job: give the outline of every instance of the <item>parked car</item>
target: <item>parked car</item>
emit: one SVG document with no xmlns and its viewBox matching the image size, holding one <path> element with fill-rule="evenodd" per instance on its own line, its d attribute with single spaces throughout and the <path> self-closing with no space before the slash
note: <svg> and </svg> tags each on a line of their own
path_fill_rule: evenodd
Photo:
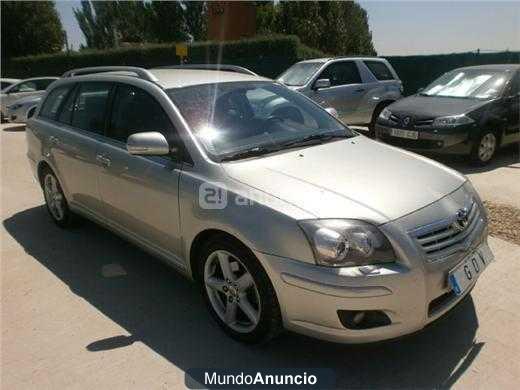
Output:
<svg viewBox="0 0 520 390">
<path fill-rule="evenodd" d="M 490 163 L 498 148 L 520 141 L 520 64 L 488 65 L 459 68 L 444 74 L 418 93 L 403 99 L 387 107 L 380 115 L 377 122 L 377 137 L 390 144 L 421 152 L 427 152 L 469 155 L 471 161 L 481 165 Z"/>
<path fill-rule="evenodd" d="M 26 123 L 29 118 L 33 116 L 39 103 L 40 103 L 42 96 L 29 96 L 17 100 L 12 104 L 6 107 L 6 115 L 4 119 L 9 122 L 14 123 Z"/>
<path fill-rule="evenodd" d="M 309 60 L 296 63 L 276 79 L 290 88 L 306 95 L 322 106 L 334 108 L 337 112 L 340 120 L 346 124 L 359 125 L 368 125 L 370 131 L 373 135 L 375 122 L 380 112 L 388 105 L 401 98 L 403 90 L 402 84 L 397 74 L 388 61 L 382 58 L 370 57 L 362 58 L 347 57 L 343 58 L 326 58 Z"/>
<path fill-rule="evenodd" d="M 2 90 L 10 86 L 15 83 L 19 82 L 20 81 L 19 79 L 7 78 L 0 78 L 0 90 Z"/>
<path fill-rule="evenodd" d="M 59 78 L 55 77 L 39 77 L 37 78 L 32 78 L 23 80 L 13 84 L 4 89 L 0 93 L 0 113 L 3 121 L 6 114 L 7 107 L 15 102 L 15 101 L 28 96 L 42 96 L 46 88 L 53 82 Z"/>
<path fill-rule="evenodd" d="M 229 335 L 244 342 L 258 342 L 276 336 L 283 328 L 332 341 L 359 343 L 391 338 L 417 331 L 449 311 L 468 294 L 493 256 L 487 244 L 487 215 L 480 198 L 464 176 L 433 161 L 372 140 L 349 129 L 310 99 L 270 80 L 246 73 L 188 69 L 146 69 L 125 67 L 75 69 L 53 84 L 27 128 L 28 159 L 42 188 L 50 216 L 59 227 L 69 226 L 75 214 L 90 218 L 149 251 L 197 282 L 212 316 Z M 106 73 L 110 71 L 125 71 L 127 75 Z"/>
</svg>

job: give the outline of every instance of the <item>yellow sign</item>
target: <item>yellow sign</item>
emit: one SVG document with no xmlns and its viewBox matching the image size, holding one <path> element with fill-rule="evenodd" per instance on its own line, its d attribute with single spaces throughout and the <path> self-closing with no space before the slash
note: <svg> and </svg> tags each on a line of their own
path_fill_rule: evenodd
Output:
<svg viewBox="0 0 520 390">
<path fill-rule="evenodd" d="M 175 45 L 176 51 L 176 55 L 180 57 L 182 59 L 188 56 L 188 49 L 186 44 L 182 43 L 179 43 Z"/>
</svg>

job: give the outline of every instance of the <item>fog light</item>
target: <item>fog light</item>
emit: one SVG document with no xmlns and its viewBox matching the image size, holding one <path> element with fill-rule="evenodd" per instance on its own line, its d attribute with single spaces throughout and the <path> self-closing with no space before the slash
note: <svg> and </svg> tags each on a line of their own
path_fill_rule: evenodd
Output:
<svg viewBox="0 0 520 390">
<path fill-rule="evenodd" d="M 364 311 L 354 310 L 338 310 L 338 316 L 340 321 L 345 328 L 356 330 L 373 328 L 385 326 L 391 324 L 391 320 L 383 311 L 377 310 L 368 310 Z"/>
</svg>

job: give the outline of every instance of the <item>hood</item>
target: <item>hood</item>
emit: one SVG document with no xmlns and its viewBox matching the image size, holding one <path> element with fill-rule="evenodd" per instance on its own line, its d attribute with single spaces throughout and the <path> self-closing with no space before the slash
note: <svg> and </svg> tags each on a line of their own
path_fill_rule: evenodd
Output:
<svg viewBox="0 0 520 390">
<path fill-rule="evenodd" d="M 474 110 L 488 103 L 490 100 L 485 100 L 457 98 L 414 95 L 399 100 L 388 107 L 389 110 L 398 117 L 409 116 L 419 119 L 431 119 L 444 116 L 464 114 Z"/>
<path fill-rule="evenodd" d="M 457 189 L 465 182 L 465 178 L 457 172 L 426 158 L 369 139 L 363 136 L 358 136 L 353 138 L 255 159 L 225 163 L 221 165 L 229 176 L 238 181 L 298 207 L 320 218 L 345 218 L 360 219 L 377 224 L 385 223 L 415 211 L 438 200 Z"/>
</svg>

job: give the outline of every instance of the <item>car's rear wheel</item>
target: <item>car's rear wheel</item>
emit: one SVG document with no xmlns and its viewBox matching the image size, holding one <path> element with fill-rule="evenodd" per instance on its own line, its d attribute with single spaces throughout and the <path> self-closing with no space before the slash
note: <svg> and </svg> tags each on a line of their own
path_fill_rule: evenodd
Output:
<svg viewBox="0 0 520 390">
<path fill-rule="evenodd" d="M 498 146 L 498 139 L 495 133 L 491 131 L 483 131 L 480 135 L 476 140 L 473 145 L 471 153 L 471 159 L 474 164 L 481 165 L 485 165 L 489 163 L 493 158 L 496 153 Z"/>
<path fill-rule="evenodd" d="M 274 289 L 265 271 L 251 252 L 234 241 L 223 236 L 210 241 L 202 250 L 199 257 L 199 269 L 198 274 L 201 280 L 201 288 L 210 313 L 225 332 L 236 340 L 249 343 L 258 343 L 267 341 L 277 335 L 282 328 L 281 314 Z"/>
<path fill-rule="evenodd" d="M 55 174 L 49 168 L 45 168 L 42 173 L 41 178 L 41 184 L 47 208 L 48 211 L 53 221 L 60 227 L 68 227 L 70 224 L 72 219 L 72 215 L 60 184 Z"/>
</svg>

